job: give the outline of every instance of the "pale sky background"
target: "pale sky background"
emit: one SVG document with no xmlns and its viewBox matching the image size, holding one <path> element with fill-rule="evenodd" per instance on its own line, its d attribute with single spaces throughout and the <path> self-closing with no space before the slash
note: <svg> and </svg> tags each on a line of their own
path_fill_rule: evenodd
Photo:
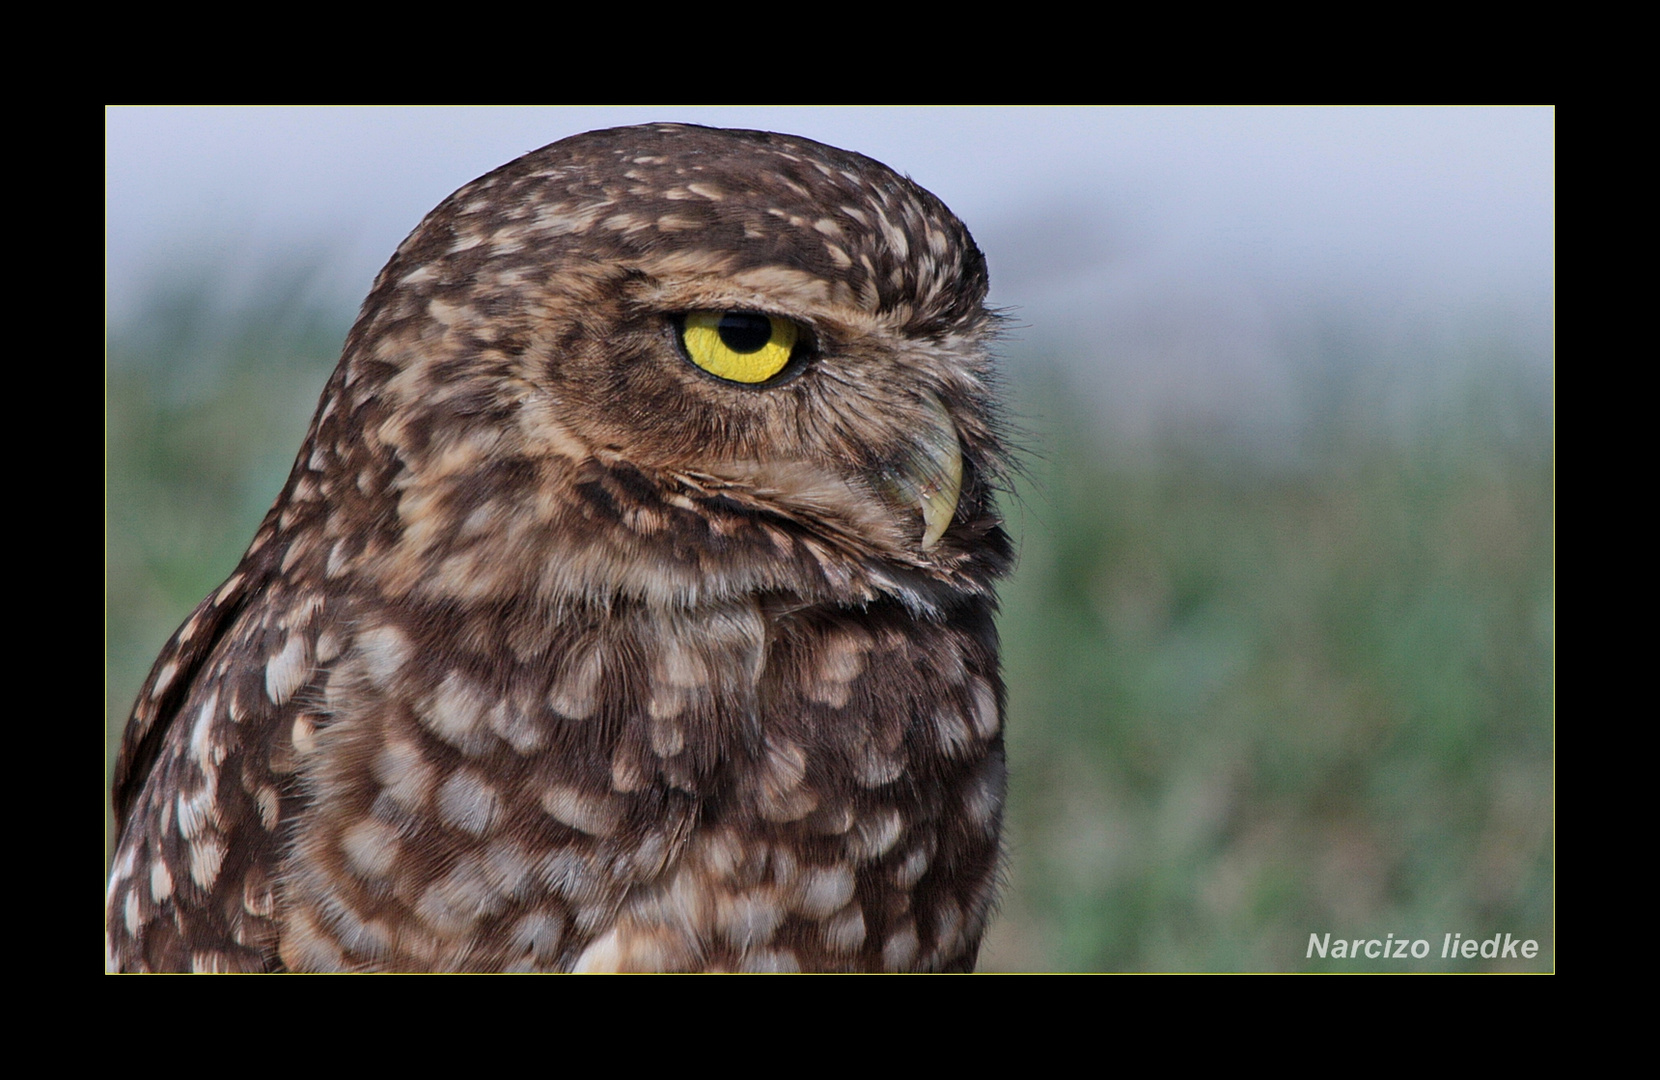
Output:
<svg viewBox="0 0 1660 1080">
<path fill-rule="evenodd" d="M 1554 250 L 1554 110 L 1547 108 L 627 108 L 114 108 L 106 110 L 108 309 L 113 326 L 133 317 L 158 274 L 215 264 L 229 294 L 252 287 L 263 265 L 297 257 L 322 265 L 319 288 L 331 300 L 355 307 L 385 259 L 427 211 L 460 185 L 536 147 L 585 130 L 661 119 L 786 131 L 861 152 L 904 172 L 942 198 L 964 220 L 989 258 L 993 303 L 1008 309 L 1016 326 L 1012 348 L 1061 352 L 1108 398 L 1135 399 L 1154 411 L 1170 396 L 1230 409 L 1255 394 L 1270 403 L 1291 374 L 1280 362 L 1286 311 L 1338 302 L 1381 326 L 1498 327 L 1537 362 L 1549 364 Z"/>
</svg>

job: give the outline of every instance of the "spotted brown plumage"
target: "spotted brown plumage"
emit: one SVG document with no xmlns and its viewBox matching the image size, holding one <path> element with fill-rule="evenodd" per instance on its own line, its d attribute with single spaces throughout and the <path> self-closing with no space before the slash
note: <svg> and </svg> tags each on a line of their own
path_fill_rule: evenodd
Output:
<svg viewBox="0 0 1660 1080">
<path fill-rule="evenodd" d="M 781 134 L 664 125 L 588 133 L 532 152 L 454 193 L 402 243 L 366 299 L 287 484 L 230 580 L 195 610 L 164 650 L 133 708 L 114 782 L 118 837 L 107 902 L 109 955 L 122 970 L 964 970 L 972 968 L 994 897 L 1006 770 L 993 586 L 1011 557 L 992 497 L 1007 465 L 994 404 L 984 260 L 963 225 L 935 197 L 872 159 Z"/>
</svg>

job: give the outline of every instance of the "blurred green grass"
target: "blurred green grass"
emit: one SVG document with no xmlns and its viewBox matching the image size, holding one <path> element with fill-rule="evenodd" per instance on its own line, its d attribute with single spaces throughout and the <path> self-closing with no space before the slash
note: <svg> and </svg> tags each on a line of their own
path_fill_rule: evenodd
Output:
<svg viewBox="0 0 1660 1080">
<path fill-rule="evenodd" d="M 987 956 L 989 966 L 1028 970 L 1472 970 L 1449 963 L 1309 961 L 1308 936 L 1428 938 L 1438 958 L 1443 933 L 1536 938 L 1543 952 L 1523 970 L 1553 967 L 1553 459 L 1548 399 L 1515 366 L 1474 367 L 1449 401 L 1408 422 L 1336 424 L 1288 464 L 1184 439 L 1168 445 L 1114 448 L 1069 410 L 1064 386 L 1028 387 L 1043 423 L 1018 572 L 1006 594 L 1003 626 L 1011 691 L 1011 890 Z"/>
<path fill-rule="evenodd" d="M 1381 408 L 1375 356 L 1360 366 L 1316 348 L 1305 363 L 1306 400 L 1275 454 L 1197 433 L 1116 444 L 1059 369 L 1038 355 L 1010 357 L 1014 409 L 1028 430 L 1027 474 L 1006 508 L 1022 559 L 1003 596 L 1012 784 L 1006 897 L 983 956 L 983 970 L 1550 970 L 1554 969 L 1553 422 L 1547 375 L 1529 369 L 1497 335 L 1425 364 L 1458 376 Z M 107 386 L 107 775 L 127 712 L 157 650 L 197 601 L 227 576 L 285 478 L 352 315 L 308 301 L 303 270 L 276 274 L 254 309 L 218 310 L 210 274 L 171 283 L 139 317 L 110 329 Z M 1435 948 L 1425 961 L 1310 960 L 1308 936 L 1426 938 Z M 1541 943 L 1533 961 L 1439 961 L 1441 935 L 1509 933 Z"/>
</svg>

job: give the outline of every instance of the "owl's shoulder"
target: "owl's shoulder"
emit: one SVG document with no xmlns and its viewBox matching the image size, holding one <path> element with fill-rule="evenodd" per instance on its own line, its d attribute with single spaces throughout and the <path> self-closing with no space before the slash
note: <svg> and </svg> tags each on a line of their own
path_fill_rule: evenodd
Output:
<svg viewBox="0 0 1660 1080">
<path fill-rule="evenodd" d="M 316 663 L 319 599 L 282 581 L 268 528 L 264 528 L 231 576 L 196 607 L 167 642 L 142 687 L 124 732 L 111 786 L 116 840 L 107 900 L 110 959 L 128 970 L 269 970 L 275 965 L 276 883 L 285 823 L 296 811 L 294 735 L 305 727 Z"/>
</svg>

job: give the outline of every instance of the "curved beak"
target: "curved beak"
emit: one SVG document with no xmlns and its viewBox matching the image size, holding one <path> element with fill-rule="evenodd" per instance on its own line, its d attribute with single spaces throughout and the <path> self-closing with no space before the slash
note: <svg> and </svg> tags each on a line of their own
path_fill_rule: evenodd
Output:
<svg viewBox="0 0 1660 1080">
<path fill-rule="evenodd" d="M 960 446 L 955 427 L 943 406 L 933 394 L 925 392 L 922 400 L 930 419 L 912 437 L 910 444 L 895 470 L 883 476 L 883 485 L 898 502 L 918 507 L 924 523 L 920 546 L 925 552 L 935 547 L 953 520 L 961 491 L 962 463 Z"/>
</svg>

